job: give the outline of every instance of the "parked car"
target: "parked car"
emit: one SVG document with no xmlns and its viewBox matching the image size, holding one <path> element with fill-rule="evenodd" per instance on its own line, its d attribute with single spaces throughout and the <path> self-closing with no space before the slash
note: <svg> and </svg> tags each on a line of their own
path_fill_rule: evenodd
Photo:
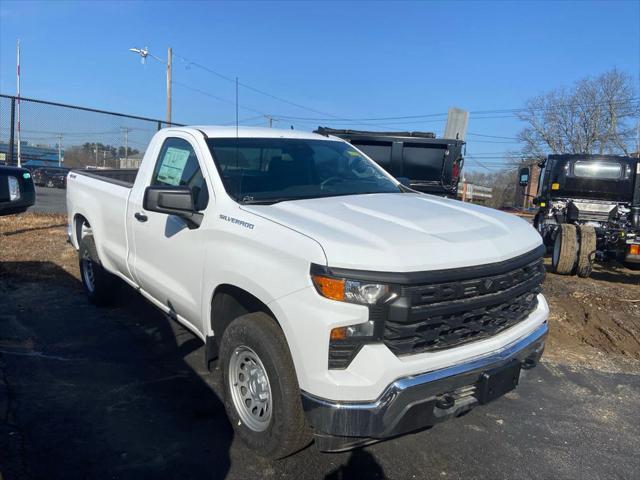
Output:
<svg viewBox="0 0 640 480">
<path fill-rule="evenodd" d="M 51 188 L 66 188 L 67 176 L 69 169 L 61 167 L 44 167 L 36 169 L 33 173 L 34 183 L 39 186 L 45 186 Z"/>
<path fill-rule="evenodd" d="M 0 166 L 0 216 L 21 213 L 25 211 L 35 203 L 36 194 L 30 173 L 27 169 L 8 166 Z"/>
<path fill-rule="evenodd" d="M 534 202 L 539 208 L 533 221 L 548 248 L 552 250 L 552 266 L 558 274 L 576 274 L 582 277 L 590 276 L 594 262 L 614 259 L 632 266 L 640 266 L 640 160 L 636 158 L 611 155 L 550 155 L 542 166 L 537 195 Z M 529 171 L 525 168 L 521 172 L 521 184 L 527 184 Z"/>
<path fill-rule="evenodd" d="M 373 161 L 340 138 L 289 130 L 213 127 L 164 128 L 154 135 L 138 170 L 71 171 L 67 191 L 68 235 L 78 252 L 82 283 L 90 302 L 107 305 L 116 295 L 116 278 L 124 281 L 204 341 L 207 367 L 217 358 L 224 381 L 224 405 L 238 437 L 263 456 L 276 459 L 297 451 L 313 440 L 321 451 L 339 451 L 422 429 L 496 399 L 517 386 L 521 370 L 535 366 L 542 354 L 547 333 L 548 305 L 539 289 L 544 276 L 542 240 L 528 223 L 513 215 L 451 199 L 435 198 L 407 189 Z"/>
<path fill-rule="evenodd" d="M 465 142 L 457 139 L 437 139 L 434 133 L 426 132 L 381 132 L 333 129 L 320 126 L 315 132 L 324 135 L 334 135 L 347 141 L 372 159 L 395 177 L 411 188 L 421 192 L 453 198 L 457 197 L 458 185 L 464 162 L 462 152 Z"/>
</svg>

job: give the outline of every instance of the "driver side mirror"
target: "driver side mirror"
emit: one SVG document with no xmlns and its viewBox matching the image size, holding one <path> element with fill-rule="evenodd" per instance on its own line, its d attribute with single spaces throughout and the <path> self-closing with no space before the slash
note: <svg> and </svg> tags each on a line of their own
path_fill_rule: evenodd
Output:
<svg viewBox="0 0 640 480">
<path fill-rule="evenodd" d="M 520 169 L 519 174 L 519 185 L 523 187 L 527 186 L 529 182 L 530 170 L 528 167 L 525 167 Z"/>
<path fill-rule="evenodd" d="M 183 219 L 189 228 L 193 229 L 200 226 L 203 216 L 201 213 L 197 212 L 194 205 L 194 201 L 191 189 L 185 186 L 150 186 L 145 189 L 143 204 L 143 208 L 149 211 L 177 216 Z"/>
</svg>

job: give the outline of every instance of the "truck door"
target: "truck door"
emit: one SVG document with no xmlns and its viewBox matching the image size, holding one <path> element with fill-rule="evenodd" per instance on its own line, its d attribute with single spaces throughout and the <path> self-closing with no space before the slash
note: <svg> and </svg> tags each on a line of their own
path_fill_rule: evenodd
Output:
<svg viewBox="0 0 640 480">
<path fill-rule="evenodd" d="M 142 208 L 145 188 L 150 185 L 175 186 L 179 185 L 191 187 L 197 209 L 206 216 L 210 193 L 203 174 L 202 158 L 196 142 L 186 133 L 165 138 L 153 168 L 148 168 L 144 177 L 131 195 L 128 211 L 132 228 L 134 274 L 138 283 L 143 290 L 193 326 L 196 330 L 201 331 L 200 310 L 201 287 L 204 261 L 204 240 L 201 228 L 189 229 L 183 220 L 173 215 L 147 211 Z"/>
</svg>

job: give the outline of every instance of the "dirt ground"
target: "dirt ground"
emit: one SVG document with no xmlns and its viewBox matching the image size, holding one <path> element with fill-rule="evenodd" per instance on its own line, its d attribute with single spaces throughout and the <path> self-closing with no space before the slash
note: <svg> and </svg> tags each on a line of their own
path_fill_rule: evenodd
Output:
<svg viewBox="0 0 640 480">
<path fill-rule="evenodd" d="M 545 357 L 555 362 L 595 367 L 606 370 L 640 370 L 640 272 L 614 266 L 597 266 L 591 278 L 566 277 L 548 273 L 543 286 L 543 290 L 551 308 L 549 340 Z M 63 215 L 26 213 L 21 215 L 0 218 L 0 276 L 30 281 L 54 280 L 61 281 L 58 266 L 75 278 L 79 278 L 76 252 L 66 241 L 66 219 Z M 25 262 L 33 262 L 32 266 L 25 266 Z"/>
</svg>

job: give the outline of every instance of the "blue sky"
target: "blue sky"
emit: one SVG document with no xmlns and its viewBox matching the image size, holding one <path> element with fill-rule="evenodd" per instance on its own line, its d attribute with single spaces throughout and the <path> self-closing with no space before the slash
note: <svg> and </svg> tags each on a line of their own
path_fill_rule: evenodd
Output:
<svg viewBox="0 0 640 480">
<path fill-rule="evenodd" d="M 15 93 L 15 41 L 22 39 L 22 95 L 158 118 L 165 116 L 165 88 L 164 65 L 151 59 L 144 66 L 128 48 L 149 46 L 150 51 L 163 58 L 169 45 L 175 53 L 254 87 L 311 109 L 307 110 L 240 88 L 241 117 L 247 124 L 266 123 L 258 116 L 262 113 L 300 117 L 359 118 L 386 117 L 440 113 L 455 105 L 472 111 L 517 108 L 533 95 L 616 67 L 637 77 L 640 73 L 640 2 L 349 2 L 112 2 L 0 1 L 0 93 Z M 189 123 L 230 123 L 235 119 L 234 84 L 174 57 L 173 121 Z M 472 114 L 468 131 L 478 134 L 511 137 L 522 127 L 514 118 L 486 118 Z M 518 147 L 507 139 L 469 136 L 468 153 L 485 155 L 488 162 L 500 161 L 488 157 Z M 395 129 L 427 130 L 442 133 L 445 121 L 439 117 L 410 122 L 368 122 Z M 275 125 L 309 130 L 320 124 L 345 126 L 339 121 L 281 120 Z M 229 104 L 198 93 L 194 88 L 225 99 Z M 349 127 L 366 129 L 372 125 L 352 123 Z"/>
</svg>

